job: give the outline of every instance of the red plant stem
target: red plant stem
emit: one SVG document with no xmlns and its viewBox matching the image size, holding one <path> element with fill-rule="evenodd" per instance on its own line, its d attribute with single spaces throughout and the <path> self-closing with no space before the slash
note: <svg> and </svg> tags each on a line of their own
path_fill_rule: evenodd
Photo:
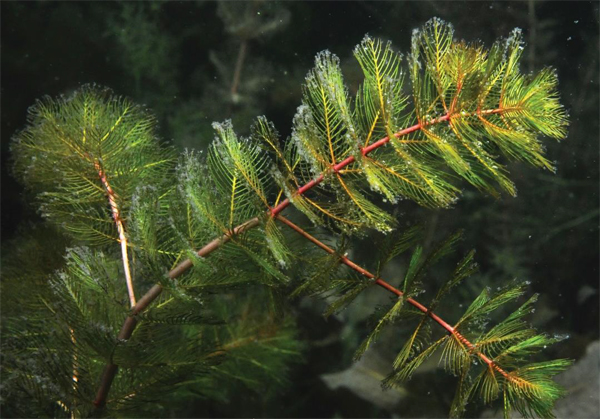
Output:
<svg viewBox="0 0 600 419">
<path fill-rule="evenodd" d="M 400 131 L 394 134 L 395 139 L 419 130 L 425 126 L 441 122 L 446 121 L 450 118 L 448 114 L 425 124 L 420 123 Z M 387 136 L 361 149 L 362 156 L 365 156 L 372 151 L 388 143 L 391 139 Z M 301 195 L 309 190 L 323 181 L 324 177 L 324 174 L 320 174 L 319 176 L 301 187 L 296 191 L 296 195 Z M 350 156 L 342 161 L 332 166 L 332 172 L 337 173 L 342 169 L 356 161 L 354 156 Z M 290 201 L 288 197 L 281 202 L 281 203 L 271 210 L 271 215 L 274 217 L 290 205 Z"/>
<path fill-rule="evenodd" d="M 135 316 L 145 309 L 148 305 L 158 297 L 162 291 L 162 285 L 156 284 L 140 299 L 125 321 L 117 338 L 124 340 L 128 340 L 137 324 Z M 232 230 L 231 234 L 224 235 L 214 240 L 199 250 L 197 254 L 202 257 L 206 256 L 228 241 L 234 235 L 254 227 L 259 224 L 260 220 L 256 217 L 240 225 Z M 106 365 L 94 404 L 97 408 L 103 408 L 111 385 L 118 368 L 114 363 Z M 395 133 L 392 137 L 397 138 L 419 130 L 427 126 L 450 120 L 453 117 L 462 117 L 471 116 L 471 114 L 452 115 L 448 114 L 428 122 L 419 123 Z M 474 346 L 449 325 L 432 313 L 431 317 L 472 350 Z M 175 279 L 189 269 L 194 263 L 188 258 L 168 273 L 170 279 Z M 323 181 L 324 173 L 320 175 L 298 189 L 295 194 L 300 196 Z M 361 153 L 365 155 L 389 142 L 391 137 L 387 136 L 361 149 Z M 290 205 L 290 201 L 287 197 L 275 207 L 269 210 L 271 216 L 275 217 L 282 211 Z M 338 172 L 355 161 L 354 156 L 350 156 L 332 167 L 333 172 Z M 476 115 L 484 115 L 500 113 L 507 109 L 500 108 L 487 110 L 478 110 Z M 506 373 L 481 353 L 483 361 L 506 376 Z M 379 285 L 393 292 L 401 292 L 383 282 Z M 415 300 L 413 305 L 423 311 L 428 310 Z"/>
<path fill-rule="evenodd" d="M 108 198 L 113 218 L 117 228 L 119 236 L 119 241 L 121 246 L 122 260 L 126 281 L 127 288 L 131 307 L 135 307 L 136 301 L 128 256 L 128 251 L 127 238 L 125 234 L 125 230 L 117 202 L 115 193 L 108 181 L 107 176 L 99 162 L 94 160 L 95 168 L 102 183 L 106 191 Z"/>
<path fill-rule="evenodd" d="M 163 288 L 160 284 L 156 284 L 145 293 L 143 297 L 139 299 L 137 303 L 130 312 L 123 325 L 117 337 L 122 341 L 130 338 L 137 324 L 136 316 L 152 303 L 161 293 Z M 229 241 L 231 237 L 239 234 L 258 225 L 260 221 L 258 217 L 255 217 L 233 229 L 231 233 L 222 236 L 210 242 L 201 249 L 196 252 L 199 257 L 205 257 Z M 104 407 L 113 380 L 118 370 L 118 366 L 112 362 L 105 366 L 100 385 L 93 403 L 96 407 L 100 409 Z M 170 279 L 174 279 L 178 277 L 194 265 L 191 259 L 186 259 L 167 274 Z"/>
<path fill-rule="evenodd" d="M 476 354 L 483 362 L 503 375 L 505 378 L 510 379 L 509 374 L 484 354 L 477 350 L 474 345 L 452 326 L 419 302 L 410 297 L 404 300 L 412 305 L 435 321 L 469 349 L 468 350 Z M 404 293 L 380 278 L 376 278 L 375 275 L 353 262 L 345 256 L 339 255 L 339 261 L 357 272 L 370 279 L 375 279 L 374 283 L 379 286 L 400 297 L 404 296 Z M 330 254 L 335 255 L 336 251 L 319 240 L 283 216 L 277 214 L 276 219 L 286 225 L 306 239 Z"/>
</svg>

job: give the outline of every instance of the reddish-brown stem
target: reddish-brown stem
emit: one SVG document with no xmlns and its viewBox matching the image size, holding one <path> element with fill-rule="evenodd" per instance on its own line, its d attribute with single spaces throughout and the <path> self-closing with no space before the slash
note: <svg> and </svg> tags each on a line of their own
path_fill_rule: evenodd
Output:
<svg viewBox="0 0 600 419">
<path fill-rule="evenodd" d="M 148 305 L 158 297 L 162 291 L 162 286 L 158 284 L 150 289 L 138 302 L 125 321 L 117 338 L 124 340 L 129 339 L 137 323 L 135 316 L 145 309 Z M 197 252 L 198 256 L 206 256 L 228 241 L 231 236 L 252 228 L 259 224 L 259 218 L 253 218 L 233 229 L 231 234 L 224 235 L 212 241 Z M 116 365 L 111 363 L 106 366 L 94 404 L 99 408 L 104 407 L 110 387 L 118 369 Z M 453 115 L 447 114 L 430 121 L 413 125 L 394 134 L 395 139 L 419 130 L 427 126 L 447 121 L 454 117 L 465 117 L 471 114 Z M 176 278 L 193 266 L 193 262 L 188 259 L 182 262 L 169 272 L 168 276 L 172 279 Z M 325 174 L 321 174 L 295 191 L 295 195 L 302 195 L 323 181 Z M 390 141 L 389 135 L 361 149 L 361 153 L 365 156 L 374 150 L 386 144 Z M 472 345 L 468 346 L 465 339 L 449 325 L 445 323 L 431 312 L 431 317 L 441 325 L 446 324 L 446 329 L 472 350 Z M 268 211 L 272 217 L 276 217 L 279 213 L 289 206 L 291 201 L 287 198 Z M 355 161 L 355 156 L 350 156 L 331 167 L 335 174 Z M 506 109 L 490 109 L 476 112 L 479 115 L 484 115 L 500 113 Z M 378 284 L 394 293 L 399 291 L 385 283 Z M 488 365 L 494 365 L 495 370 L 499 368 L 482 354 L 484 362 L 489 361 Z M 427 311 L 425 307 L 414 301 L 415 307 L 422 307 L 422 311 Z M 502 374 L 506 374 L 502 369 Z"/>
<path fill-rule="evenodd" d="M 130 338 L 137 324 L 137 320 L 135 316 L 141 312 L 161 294 L 163 288 L 159 283 L 150 288 L 131 310 L 122 327 L 118 335 L 118 339 L 122 341 L 127 340 Z M 231 233 L 225 234 L 209 243 L 195 253 L 200 257 L 205 257 L 222 246 L 230 240 L 232 236 L 241 234 L 241 233 L 258 225 L 259 223 L 259 218 L 255 217 L 233 229 Z M 111 362 L 105 366 L 100 385 L 93 404 L 98 408 L 103 408 L 111 386 L 118 369 L 117 365 Z M 178 277 L 194 265 L 191 259 L 187 259 L 168 272 L 169 279 L 174 279 Z"/>
<path fill-rule="evenodd" d="M 231 99 L 234 104 L 237 99 L 236 98 L 238 93 L 237 92 L 240 80 L 241 72 L 246 53 L 247 47 L 247 40 L 242 38 L 235 67 L 234 74 L 230 90 L 231 94 Z"/>
<path fill-rule="evenodd" d="M 419 130 L 424 126 L 446 121 L 450 118 L 447 114 L 426 124 L 417 124 L 393 134 L 395 139 Z M 301 187 L 296 191 L 296 195 L 301 195 L 311 189 L 315 186 L 322 182 L 324 178 L 324 174 L 320 174 L 319 176 Z M 368 146 L 361 149 L 362 156 L 365 156 L 374 150 L 388 143 L 390 140 L 389 136 L 381 139 Z M 354 162 L 356 157 L 350 156 L 333 166 L 332 171 L 337 174 L 342 169 Z M 274 217 L 290 205 L 290 201 L 287 197 L 278 205 L 271 210 L 271 213 Z"/>
<path fill-rule="evenodd" d="M 100 163 L 96 160 L 94 164 L 100 179 L 106 191 L 111 209 L 112 216 L 117 228 L 119 236 L 119 241 L 121 246 L 122 260 L 126 281 L 127 288 L 130 301 L 130 305 L 132 308 L 136 305 L 136 301 L 134 291 L 128 256 L 128 251 L 127 238 L 125 234 L 125 229 L 120 214 L 120 210 L 117 201 L 115 193 L 108 181 L 107 176 Z"/>
<path fill-rule="evenodd" d="M 437 323 L 468 348 L 469 351 L 477 355 L 483 362 L 503 375 L 505 378 L 510 379 L 509 374 L 484 354 L 477 350 L 474 345 L 452 326 L 419 302 L 410 297 L 404 300 L 424 313 Z M 376 278 L 376 276 L 367 270 L 358 265 L 343 255 L 338 255 L 340 262 L 366 277 L 370 279 L 374 279 L 375 284 L 400 297 L 404 296 L 404 293 L 380 278 Z M 336 251 L 319 240 L 283 216 L 277 214 L 276 219 L 284 224 L 306 239 L 325 251 L 330 254 L 335 255 Z"/>
</svg>

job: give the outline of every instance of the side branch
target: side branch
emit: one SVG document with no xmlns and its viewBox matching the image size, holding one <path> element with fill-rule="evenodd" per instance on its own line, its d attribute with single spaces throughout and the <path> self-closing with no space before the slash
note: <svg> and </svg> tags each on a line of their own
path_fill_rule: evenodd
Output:
<svg viewBox="0 0 600 419">
<path fill-rule="evenodd" d="M 436 119 L 434 119 L 426 123 L 420 123 L 407 128 L 393 134 L 393 138 L 399 138 L 403 136 L 419 130 L 425 127 L 450 120 L 453 115 L 447 114 Z M 367 155 L 374 150 L 383 146 L 390 141 L 390 137 L 387 136 L 366 147 L 360 149 L 363 156 Z M 321 183 L 325 177 L 323 173 L 316 178 L 299 188 L 296 192 L 297 195 L 301 195 Z M 347 166 L 355 162 L 355 156 L 350 156 L 342 161 L 332 166 L 332 170 L 334 173 L 338 173 Z M 273 217 L 277 216 L 282 211 L 291 203 L 288 197 L 270 211 Z M 491 113 L 496 113 L 496 109 L 492 111 L 483 111 L 484 114 Z"/>
<path fill-rule="evenodd" d="M 129 298 L 131 307 L 136 306 L 136 301 L 128 256 L 128 249 L 127 240 L 123 223 L 120 215 L 120 211 L 117 202 L 115 193 L 108 181 L 106 174 L 97 159 L 94 164 L 103 185 L 107 193 L 113 219 L 117 227 L 121 249 L 122 259 L 125 275 Z"/>
<path fill-rule="evenodd" d="M 467 339 L 453 327 L 423 305 L 414 299 L 409 297 L 404 300 L 412 305 L 435 321 L 468 349 L 468 351 L 475 354 L 486 364 L 491 368 L 497 371 L 509 381 L 512 377 L 492 360 L 480 351 Z M 338 255 L 340 262 L 366 277 L 370 279 L 374 279 L 375 284 L 400 297 L 404 296 L 404 293 L 370 272 L 356 264 L 345 256 Z M 336 251 L 319 240 L 283 216 L 277 214 L 276 219 L 286 225 L 306 239 L 330 254 L 336 254 Z"/>
<path fill-rule="evenodd" d="M 159 296 L 162 291 L 162 286 L 156 283 L 135 305 L 124 323 L 118 336 L 119 339 L 128 340 L 135 328 L 137 321 L 135 316 L 141 312 Z M 224 235 L 207 244 L 196 253 L 200 256 L 206 256 L 230 240 L 232 236 L 254 227 L 260 223 L 259 218 L 255 217 L 241 224 L 233 229 L 231 234 Z M 118 368 L 115 364 L 108 364 L 105 368 L 99 389 L 94 404 L 99 408 L 103 408 L 113 380 Z M 425 312 L 472 351 L 476 351 L 472 344 L 434 313 L 429 313 L 427 308 L 414 300 L 408 299 L 410 303 L 422 311 Z M 472 116 L 469 114 L 447 114 L 429 122 L 417 124 L 395 133 L 393 137 L 398 138 L 419 130 L 424 127 L 447 121 L 451 118 Z M 167 277 L 174 279 L 186 272 L 194 263 L 188 258 L 170 271 Z M 324 180 L 324 172 L 317 177 L 301 187 L 296 191 L 296 195 L 302 195 L 319 184 Z M 361 149 L 361 154 L 366 155 L 389 142 L 391 137 L 387 136 Z M 277 217 L 279 213 L 289 206 L 291 201 L 287 198 L 267 212 L 273 217 Z M 356 161 L 353 155 L 333 166 L 333 171 L 337 172 Z M 482 360 L 506 377 L 510 378 L 505 371 L 501 369 L 492 361 L 483 354 L 477 353 Z M 377 284 L 398 295 L 403 295 L 400 291 L 380 279 L 375 279 Z M 504 109 L 477 110 L 477 114 L 482 115 L 501 113 L 505 110 Z M 359 269 L 363 269 L 348 260 L 343 263 L 349 263 Z M 366 271 L 360 272 L 368 276 Z"/>
</svg>

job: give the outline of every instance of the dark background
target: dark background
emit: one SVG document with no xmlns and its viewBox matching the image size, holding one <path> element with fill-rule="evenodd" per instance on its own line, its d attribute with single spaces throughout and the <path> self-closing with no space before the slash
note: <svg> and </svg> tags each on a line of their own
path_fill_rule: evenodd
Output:
<svg viewBox="0 0 600 419">
<path fill-rule="evenodd" d="M 15 237 L 24 225 L 41 222 L 23 190 L 10 174 L 10 137 L 25 124 L 28 107 L 40 96 L 65 94 L 88 82 L 104 85 L 153 109 L 159 119 L 162 138 L 178 147 L 204 148 L 212 138 L 210 121 L 232 118 L 238 132 L 245 133 L 252 117 L 263 114 L 273 121 L 284 138 L 290 133 L 291 120 L 300 101 L 302 81 L 317 52 L 327 48 L 340 57 L 351 93 L 361 79 L 350 52 L 366 33 L 390 40 L 399 51 L 409 52 L 411 31 L 435 15 L 454 24 L 457 38 L 482 41 L 486 46 L 515 27 L 522 27 L 527 44 L 520 69 L 527 73 L 550 65 L 558 70 L 561 99 L 571 115 L 568 139 L 560 143 L 547 141 L 549 159 L 557 161 L 558 173 L 540 172 L 518 164 L 510 165 L 520 196 L 495 200 L 465 188 L 464 198 L 450 211 L 425 211 L 403 203 L 399 210 L 407 219 L 425 221 L 432 239 L 458 228 L 466 229 L 465 248 L 476 247 L 483 272 L 475 284 L 496 286 L 501 280 L 515 277 L 531 280 L 531 292 L 541 292 L 540 305 L 532 323 L 551 333 L 568 333 L 571 338 L 557 346 L 550 355 L 580 359 L 589 343 L 598 338 L 598 238 L 599 204 L 598 2 L 428 2 L 247 2 L 225 7 L 214 2 L 43 2 L 2 2 L 1 46 L 2 50 L 1 83 L 2 242 Z M 308 342 L 320 342 L 333 335 L 330 343 L 310 346 L 305 365 L 295 370 L 293 384 L 274 406 L 227 407 L 190 406 L 178 415 L 204 414 L 230 416 L 271 414 L 278 416 L 388 416 L 392 413 L 414 416 L 444 414 L 451 393 L 442 391 L 448 382 L 424 377 L 442 395 L 424 402 L 416 394 L 424 388 L 418 376 L 404 401 L 392 410 L 352 390 L 328 388 L 318 376 L 349 368 L 351 354 L 366 332 L 366 318 L 373 306 L 361 307 L 360 301 L 353 314 L 324 321 L 309 303 L 299 307 L 299 323 Z M 280 23 L 272 33 L 263 26 L 241 25 L 245 17 L 258 15 Z M 234 69 L 242 42 L 247 44 L 235 96 L 232 91 Z"/>
</svg>

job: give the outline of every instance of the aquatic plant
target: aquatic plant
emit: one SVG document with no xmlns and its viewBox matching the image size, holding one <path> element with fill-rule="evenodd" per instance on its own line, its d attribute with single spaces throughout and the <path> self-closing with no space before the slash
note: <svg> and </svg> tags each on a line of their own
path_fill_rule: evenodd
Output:
<svg viewBox="0 0 600 419">
<path fill-rule="evenodd" d="M 76 415 L 101 414 L 106 407 L 112 415 L 164 399 L 168 390 L 182 389 L 218 398 L 224 376 L 256 388 L 260 379 L 283 380 L 286 362 L 298 355 L 299 347 L 289 320 L 287 295 L 326 295 L 331 302 L 327 315 L 343 309 L 364 290 L 376 284 L 396 298 L 355 354 L 360 358 L 387 325 L 410 321 L 416 328 L 398 354 L 383 386 L 393 386 L 405 380 L 439 349 L 443 366 L 459 378 L 450 416 L 461 416 L 468 401 L 477 397 L 487 404 L 501 396 L 506 417 L 515 409 L 525 416 L 551 417 L 553 404 L 563 393 L 551 377 L 571 364 L 569 360 L 534 361 L 531 357 L 562 338 L 538 333 L 524 321 L 537 296 L 531 296 L 499 323 L 487 328 L 489 314 L 524 295 L 527 284 L 510 281 L 494 291 L 485 288 L 453 324 L 437 315 L 448 294 L 476 271 L 473 251 L 463 257 L 426 306 L 417 300 L 430 267 L 451 253 L 461 234 L 451 235 L 426 255 L 419 243 L 419 228 L 400 230 L 396 219 L 386 208 L 403 198 L 429 208 L 449 208 L 460 197 L 459 179 L 492 196 L 517 193 L 500 155 L 553 171 L 538 137 L 564 138 L 568 119 L 558 99 L 556 74 L 549 68 L 529 77 L 518 70 L 523 47 L 520 30 L 489 48 L 455 40 L 452 26 L 434 18 L 414 34 L 407 62 L 411 93 L 407 94 L 402 58 L 388 43 L 366 36 L 353 52 L 365 76 L 353 100 L 344 84 L 337 57 L 327 51 L 319 53 L 303 87 L 303 102 L 294 118 L 292 138 L 282 143 L 273 125 L 264 116 L 257 119 L 248 138 L 237 137 L 230 122 L 213 124 L 217 135 L 206 155 L 187 152 L 177 160 L 170 149 L 160 146 L 154 132 L 155 121 L 147 111 L 107 90 L 87 85 L 68 98 L 40 100 L 30 111 L 28 126 L 14 137 L 15 171 L 36 194 L 44 216 L 71 236 L 77 246 L 67 250 L 65 266 L 37 290 L 30 290 L 22 304 L 35 306 L 26 316 L 9 319 L 10 376 L 20 390 L 39 402 L 40 411 Z M 370 260 L 372 271 L 347 258 L 345 237 L 363 234 L 372 229 L 388 234 Z M 381 277 L 385 264 L 413 248 L 406 272 L 395 287 Z M 291 206 L 298 211 L 291 216 L 313 223 L 304 228 L 281 213 Z M 325 227 L 337 240 L 316 238 L 315 227 Z"/>
</svg>

